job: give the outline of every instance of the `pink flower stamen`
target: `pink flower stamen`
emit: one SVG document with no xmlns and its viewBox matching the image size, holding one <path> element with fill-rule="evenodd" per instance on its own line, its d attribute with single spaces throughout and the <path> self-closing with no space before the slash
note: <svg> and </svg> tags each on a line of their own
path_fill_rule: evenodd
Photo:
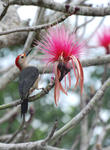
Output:
<svg viewBox="0 0 110 150">
<path fill-rule="evenodd" d="M 105 27 L 102 29 L 102 33 L 98 33 L 98 42 L 99 46 L 101 46 L 105 48 L 106 52 L 106 54 L 110 54 L 110 27 Z"/>
<path fill-rule="evenodd" d="M 79 83 L 79 79 L 80 80 L 80 84 L 81 92 L 82 94 L 83 88 L 83 79 L 84 81 L 83 70 L 81 64 L 78 58 L 82 52 L 82 50 L 83 44 L 79 43 L 77 39 L 76 41 L 76 37 L 74 33 L 70 34 L 71 33 L 67 30 L 66 29 L 64 25 L 59 26 L 61 27 L 52 27 L 44 34 L 42 39 L 41 42 L 37 42 L 39 45 L 40 50 L 42 50 L 46 56 L 47 60 L 47 63 L 54 63 L 55 82 L 55 86 L 54 93 L 55 104 L 57 105 L 60 95 L 60 91 L 67 95 L 68 88 L 69 90 L 71 86 L 71 78 L 70 73 L 71 67 L 71 63 L 72 61 L 72 66 L 76 80 L 75 87 L 76 88 Z M 66 76 L 68 73 L 69 86 L 70 87 L 66 88 Z M 63 87 L 61 83 L 61 79 L 62 80 L 65 75 L 65 90 Z"/>
</svg>

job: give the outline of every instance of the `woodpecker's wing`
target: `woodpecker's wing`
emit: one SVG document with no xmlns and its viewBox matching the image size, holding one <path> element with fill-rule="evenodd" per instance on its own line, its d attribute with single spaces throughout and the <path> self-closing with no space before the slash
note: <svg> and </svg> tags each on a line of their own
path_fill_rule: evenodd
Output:
<svg viewBox="0 0 110 150">
<path fill-rule="evenodd" d="M 30 89 L 38 78 L 39 74 L 39 72 L 37 68 L 35 67 L 30 67 L 32 66 L 28 67 L 27 67 L 22 70 L 19 77 L 19 91 L 21 99 L 24 99 L 28 97 L 29 95 L 29 91 Z"/>
</svg>

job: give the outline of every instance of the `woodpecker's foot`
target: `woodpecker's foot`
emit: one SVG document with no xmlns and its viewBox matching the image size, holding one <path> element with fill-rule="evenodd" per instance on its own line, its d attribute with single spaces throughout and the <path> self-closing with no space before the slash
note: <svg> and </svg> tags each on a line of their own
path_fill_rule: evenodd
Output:
<svg viewBox="0 0 110 150">
<path fill-rule="evenodd" d="M 44 91 L 47 95 L 49 91 L 47 89 L 43 88 L 41 88 L 43 92 Z"/>
<path fill-rule="evenodd" d="M 37 90 L 41 90 L 45 92 L 47 95 L 49 91 L 47 89 L 43 88 L 37 88 Z"/>
</svg>

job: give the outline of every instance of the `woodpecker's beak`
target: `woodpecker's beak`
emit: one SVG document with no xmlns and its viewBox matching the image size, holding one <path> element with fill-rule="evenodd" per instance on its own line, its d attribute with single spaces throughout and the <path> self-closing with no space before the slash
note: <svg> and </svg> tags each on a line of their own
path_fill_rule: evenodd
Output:
<svg viewBox="0 0 110 150">
<path fill-rule="evenodd" d="M 25 52 L 26 56 L 28 56 L 32 50 L 31 48 L 30 50 Z"/>
</svg>

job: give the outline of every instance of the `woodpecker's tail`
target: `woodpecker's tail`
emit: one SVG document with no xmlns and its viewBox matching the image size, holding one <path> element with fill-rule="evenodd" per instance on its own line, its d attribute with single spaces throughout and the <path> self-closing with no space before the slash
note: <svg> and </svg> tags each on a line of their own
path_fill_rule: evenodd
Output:
<svg viewBox="0 0 110 150">
<path fill-rule="evenodd" d="M 28 106 L 28 99 L 23 99 L 22 103 L 21 104 L 21 117 L 24 116 L 25 117 L 26 112 L 27 114 Z"/>
</svg>

